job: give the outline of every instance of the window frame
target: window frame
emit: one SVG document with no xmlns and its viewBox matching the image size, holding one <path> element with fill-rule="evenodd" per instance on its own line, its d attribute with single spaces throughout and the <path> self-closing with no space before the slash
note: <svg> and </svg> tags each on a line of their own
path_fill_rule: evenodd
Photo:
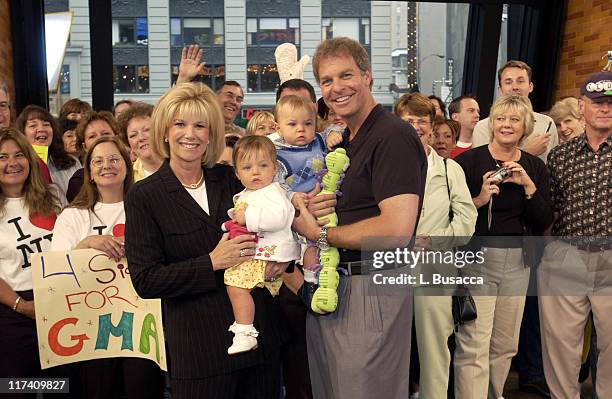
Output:
<svg viewBox="0 0 612 399">
<path fill-rule="evenodd" d="M 144 65 L 132 64 L 113 64 L 113 94 L 150 94 L 150 79 L 149 81 L 150 73 L 150 67 L 148 64 Z M 117 88 L 119 80 L 119 76 L 118 67 L 122 66 L 127 66 L 133 68 L 133 75 L 136 81 L 133 83 L 135 90 L 133 91 L 117 91 Z M 139 68 L 146 67 L 147 69 L 147 86 L 146 91 L 139 91 L 138 88 L 141 83 L 139 72 Z M 115 80 L 115 76 L 117 76 L 117 80 Z"/>
<path fill-rule="evenodd" d="M 117 38 L 120 40 L 116 42 L 114 40 L 114 34 L 112 34 L 113 38 L 112 47 L 119 47 L 123 48 L 128 47 L 148 47 L 149 29 L 149 22 L 147 16 L 140 16 L 136 17 L 113 17 L 111 25 L 111 33 L 114 29 L 115 22 L 117 22 Z M 123 43 L 120 41 L 121 37 L 120 32 L 120 24 L 127 22 L 131 23 L 133 30 L 133 42 L 129 42 Z M 146 30 L 147 34 L 146 39 L 146 43 L 139 43 L 138 34 L 138 20 L 144 20 L 146 24 Z"/>
<path fill-rule="evenodd" d="M 321 39 L 322 41 L 333 37 L 333 24 L 334 19 L 347 20 L 356 20 L 358 25 L 359 43 L 365 46 L 371 46 L 371 17 L 354 17 L 332 16 L 321 16 Z M 323 25 L 327 21 L 329 25 Z M 332 28 L 331 30 L 329 29 L 330 25 Z"/>
<path fill-rule="evenodd" d="M 262 44 L 258 41 L 261 30 L 261 20 L 285 20 L 285 31 L 288 35 L 290 30 L 294 30 L 293 35 L 293 42 L 288 42 L 293 44 L 298 48 L 300 47 L 301 37 L 300 35 L 301 23 L 299 15 L 298 17 L 246 17 L 246 39 L 247 47 L 261 47 L 266 48 L 275 47 L 288 41 L 284 41 L 277 43 L 270 43 Z M 250 31 L 249 25 L 253 23 L 254 20 L 256 24 L 254 32 Z M 252 43 L 253 41 L 250 35 L 254 35 L 255 39 L 257 39 L 257 43 Z M 297 22 L 297 27 L 292 27 L 292 22 Z M 267 29 L 267 31 L 272 31 L 275 29 Z"/>
<path fill-rule="evenodd" d="M 246 89 L 248 93 L 274 93 L 277 89 L 280 84 L 280 78 L 278 74 L 277 65 L 275 64 L 262 64 L 248 63 L 247 61 L 247 85 Z M 262 90 L 262 75 L 264 66 L 273 66 L 276 70 L 276 74 L 278 83 L 276 87 L 270 89 Z M 249 74 L 253 73 L 249 69 L 254 66 L 257 66 L 256 84 L 256 88 L 253 90 L 251 90 Z"/>
<path fill-rule="evenodd" d="M 204 44 L 198 43 L 200 47 L 225 47 L 225 18 L 205 16 L 197 17 L 169 16 L 170 44 L 171 47 L 183 47 L 194 43 L 196 42 L 189 43 L 185 41 L 185 20 L 208 20 L 210 23 L 209 28 L 211 31 L 209 43 Z M 180 33 L 179 35 L 183 44 L 174 44 L 173 40 L 173 36 L 177 36 L 177 34 L 173 33 L 173 26 L 172 28 L 173 21 L 178 21 L 180 25 L 179 26 Z M 216 33 L 216 30 L 218 21 L 221 21 L 221 33 Z M 217 44 L 215 40 L 217 36 L 221 37 L 221 41 Z"/>
</svg>

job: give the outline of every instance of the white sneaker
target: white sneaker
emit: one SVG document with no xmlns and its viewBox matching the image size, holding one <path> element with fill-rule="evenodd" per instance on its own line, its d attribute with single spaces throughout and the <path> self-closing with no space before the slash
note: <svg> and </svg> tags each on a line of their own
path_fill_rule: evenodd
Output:
<svg viewBox="0 0 612 399">
<path fill-rule="evenodd" d="M 229 328 L 229 332 L 230 331 L 234 333 L 233 341 L 232 345 L 228 349 L 228 354 L 231 355 L 249 351 L 257 348 L 258 345 L 256 337 L 258 336 L 258 331 L 254 328 L 252 324 L 246 325 L 238 324 L 234 322 Z"/>
</svg>

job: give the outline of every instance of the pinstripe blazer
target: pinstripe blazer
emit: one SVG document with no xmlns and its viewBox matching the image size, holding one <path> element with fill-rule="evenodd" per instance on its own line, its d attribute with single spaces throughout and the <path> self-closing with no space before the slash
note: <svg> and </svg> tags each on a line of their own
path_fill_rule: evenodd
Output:
<svg viewBox="0 0 612 399">
<path fill-rule="evenodd" d="M 221 224 L 228 219 L 227 210 L 233 206 L 232 195 L 243 190 L 231 167 L 220 165 L 210 168 L 204 168 L 204 172 L 210 215 L 206 214 L 181 184 L 166 160 L 157 173 L 140 182 L 129 192 L 125 201 L 126 221 L 125 246 L 132 282 L 138 294 L 144 298 L 162 298 L 164 323 L 169 351 L 172 378 L 200 378 L 227 373 L 254 365 L 262 364 L 277 358 L 280 346 L 286 337 L 286 330 L 281 324 L 278 304 L 265 289 L 253 289 L 252 294 L 256 305 L 255 326 L 260 332 L 258 349 L 229 357 L 227 347 L 231 345 L 232 335 L 227 329 L 234 320 L 231 306 L 223 280 L 223 270 L 214 272 L 209 255 L 222 236 Z"/>
</svg>

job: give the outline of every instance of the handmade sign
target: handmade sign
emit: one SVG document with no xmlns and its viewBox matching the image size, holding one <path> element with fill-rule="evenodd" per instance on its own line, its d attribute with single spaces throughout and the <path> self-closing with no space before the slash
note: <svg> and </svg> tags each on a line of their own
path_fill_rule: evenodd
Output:
<svg viewBox="0 0 612 399">
<path fill-rule="evenodd" d="M 41 365 L 43 369 L 63 364 L 93 359 L 117 357 L 136 357 L 150 359 L 156 362 L 163 371 L 167 369 L 161 311 L 161 301 L 157 299 L 144 300 L 137 295 L 133 287 L 125 259 L 115 262 L 104 254 L 92 249 L 51 252 L 32 254 L 32 273 L 33 277 L 36 321 Z"/>
</svg>

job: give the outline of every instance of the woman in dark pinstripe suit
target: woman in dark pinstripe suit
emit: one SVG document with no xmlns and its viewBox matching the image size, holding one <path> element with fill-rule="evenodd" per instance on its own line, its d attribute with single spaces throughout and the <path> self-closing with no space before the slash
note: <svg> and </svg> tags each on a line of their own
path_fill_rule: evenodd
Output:
<svg viewBox="0 0 612 399">
<path fill-rule="evenodd" d="M 226 330 L 233 321 L 232 309 L 223 281 L 223 269 L 253 256 L 255 243 L 248 241 L 250 236 L 240 236 L 230 240 L 221 231 L 220 224 L 229 219 L 226 212 L 232 205 L 232 196 L 242 190 L 232 168 L 215 164 L 224 147 L 224 121 L 214 93 L 201 83 L 186 83 L 175 86 L 161 98 L 152 115 L 152 150 L 165 161 L 158 172 L 140 182 L 130 191 L 125 202 L 126 214 L 125 247 L 134 288 L 144 298 L 162 298 L 164 306 L 164 320 L 170 359 L 173 398 L 274 398 L 277 394 L 279 370 L 279 347 L 287 334 L 280 323 L 278 306 L 266 290 L 256 288 L 252 293 L 256 307 L 255 326 L 261 333 L 258 349 L 230 357 L 225 350 L 232 342 L 232 334 Z M 275 277 L 285 265 L 276 264 L 267 271 L 268 277 Z"/>
</svg>

